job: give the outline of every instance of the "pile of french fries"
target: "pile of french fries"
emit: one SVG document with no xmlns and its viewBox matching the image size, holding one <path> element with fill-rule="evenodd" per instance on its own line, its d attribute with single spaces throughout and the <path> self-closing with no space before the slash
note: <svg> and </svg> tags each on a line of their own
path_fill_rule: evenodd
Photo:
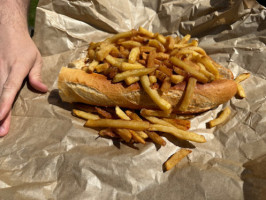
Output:
<svg viewBox="0 0 266 200">
<path fill-rule="evenodd" d="M 158 33 L 153 33 L 141 27 L 137 30 L 132 30 L 127 32 L 119 33 L 101 42 L 94 43 L 90 43 L 87 56 L 82 65 L 81 69 L 89 73 L 98 73 L 103 74 L 114 83 L 123 82 L 123 84 L 129 85 L 139 82 L 151 99 L 161 110 L 151 110 L 143 109 L 139 111 L 127 110 L 123 110 L 117 106 L 113 109 L 109 108 L 96 107 L 80 104 L 76 104 L 72 114 L 86 120 L 85 127 L 102 128 L 99 132 L 99 136 L 111 138 L 119 138 L 123 141 L 129 143 L 140 143 L 145 144 L 148 138 L 158 145 L 165 146 L 166 142 L 160 134 L 165 133 L 170 134 L 181 140 L 186 140 L 201 143 L 206 142 L 204 136 L 188 131 L 190 127 L 189 115 L 183 116 L 172 113 L 172 105 L 159 96 L 161 93 L 168 92 L 171 86 L 186 81 L 186 88 L 179 104 L 179 111 L 186 111 L 190 104 L 197 81 L 203 84 L 221 78 L 218 69 L 218 64 L 211 59 L 202 48 L 199 47 L 197 40 L 191 40 L 191 35 L 186 35 L 182 38 L 169 36 L 166 37 Z M 181 149 L 168 160 L 164 165 L 166 170 L 170 169 L 184 157 L 189 154 L 192 150 Z M 226 121 L 231 111 L 227 107 L 218 118 L 208 122 L 211 128 Z M 244 98 L 245 94 L 240 82 L 249 77 L 249 74 L 244 74 L 235 79 L 238 86 L 238 93 L 239 97 Z"/>
</svg>

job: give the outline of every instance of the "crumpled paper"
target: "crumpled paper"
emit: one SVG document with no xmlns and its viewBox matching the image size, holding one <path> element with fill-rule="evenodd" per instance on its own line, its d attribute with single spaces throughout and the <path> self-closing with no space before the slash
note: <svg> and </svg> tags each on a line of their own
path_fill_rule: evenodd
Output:
<svg viewBox="0 0 266 200">
<path fill-rule="evenodd" d="M 203 0 L 199 1 L 193 0 L 176 1 L 164 0 L 124 0 L 110 1 L 106 0 L 78 1 L 62 0 L 58 1 L 40 0 L 38 5 L 34 40 L 43 57 L 43 79 L 51 90 L 46 94 L 35 93 L 25 82 L 17 98 L 12 111 L 11 131 L 8 135 L 0 139 L 0 199 L 79 199 L 248 199 L 264 199 L 266 195 L 265 159 L 266 153 L 266 50 L 266 9 L 254 0 L 237 0 L 227 1 Z M 118 32 L 130 30 L 142 26 L 154 32 L 159 32 L 165 35 L 180 35 L 191 34 L 215 61 L 231 69 L 235 76 L 244 72 L 251 72 L 251 77 L 241 84 L 245 89 L 247 98 L 243 99 L 234 98 L 229 102 L 192 120 L 191 130 L 204 135 L 208 142 L 200 144 L 174 140 L 167 136 L 167 146 L 159 148 L 152 143 L 144 145 L 139 144 L 134 147 L 108 139 L 98 137 L 97 131 L 83 127 L 83 121 L 72 116 L 70 111 L 73 106 L 60 100 L 57 88 L 57 77 L 61 67 L 83 55 L 90 41 L 99 41 Z M 192 149 L 192 153 L 174 168 L 164 173 L 161 167 L 167 158 L 181 147 Z M 226 106 L 230 106 L 232 110 L 231 120 L 226 124 L 212 129 L 206 129 L 206 122 L 215 117 Z"/>
</svg>

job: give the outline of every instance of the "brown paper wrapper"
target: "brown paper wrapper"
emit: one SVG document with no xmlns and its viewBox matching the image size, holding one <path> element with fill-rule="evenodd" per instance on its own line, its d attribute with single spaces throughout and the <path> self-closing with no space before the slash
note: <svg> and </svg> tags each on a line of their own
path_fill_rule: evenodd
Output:
<svg viewBox="0 0 266 200">
<path fill-rule="evenodd" d="M 41 0 L 37 10 L 36 27 L 34 40 L 43 57 L 43 79 L 51 90 L 46 94 L 35 93 L 26 82 L 17 98 L 12 111 L 11 131 L 8 135 L 0 139 L 0 199 L 149 199 L 265 199 L 266 139 L 266 77 L 266 25 L 265 21 L 266 9 L 253 0 L 217 1 L 212 0 L 194 1 L 153 1 L 143 0 L 91 1 Z M 89 42 L 101 40 L 117 32 L 130 30 L 142 26 L 154 32 L 159 32 L 165 35 L 180 35 L 191 34 L 215 61 L 231 69 L 235 76 L 244 72 L 251 72 L 251 77 L 241 84 L 245 89 L 247 98 L 243 99 L 234 98 L 229 102 L 203 114 L 192 120 L 192 130 L 205 136 L 208 143 L 199 144 L 176 140 L 167 136 L 167 146 L 159 148 L 152 143 L 131 146 L 104 138 L 98 138 L 97 131 L 83 127 L 84 121 L 71 116 L 71 105 L 61 101 L 58 95 L 57 84 L 57 77 L 61 67 L 84 54 Z M 192 153 L 171 170 L 164 173 L 161 167 L 167 158 L 182 147 L 192 149 Z M 231 106 L 232 112 L 229 123 L 212 129 L 206 129 L 206 122 L 214 118 L 225 106 Z"/>
</svg>

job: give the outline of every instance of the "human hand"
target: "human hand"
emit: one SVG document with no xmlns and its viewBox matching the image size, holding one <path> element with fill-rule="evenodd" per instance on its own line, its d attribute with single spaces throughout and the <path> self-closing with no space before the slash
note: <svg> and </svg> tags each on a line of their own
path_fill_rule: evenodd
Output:
<svg viewBox="0 0 266 200">
<path fill-rule="evenodd" d="M 3 136 L 7 134 L 9 130 L 11 118 L 11 109 L 16 95 L 20 88 L 25 77 L 28 75 L 28 79 L 31 86 L 35 89 L 41 92 L 47 92 L 47 87 L 42 83 L 40 74 L 42 65 L 42 59 L 40 54 L 37 48 L 28 33 L 27 29 L 23 28 L 1 25 L 0 23 L 0 136 Z"/>
</svg>

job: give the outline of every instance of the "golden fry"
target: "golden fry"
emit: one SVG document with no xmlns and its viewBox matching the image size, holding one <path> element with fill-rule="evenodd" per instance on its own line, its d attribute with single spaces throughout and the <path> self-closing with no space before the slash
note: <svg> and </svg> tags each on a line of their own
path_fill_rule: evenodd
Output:
<svg viewBox="0 0 266 200">
<path fill-rule="evenodd" d="M 169 126 L 158 124 L 150 124 L 150 128 L 147 130 L 152 131 L 158 131 L 168 133 L 180 139 L 191 141 L 195 142 L 202 143 L 206 142 L 206 140 L 204 136 L 196 134 L 197 133 L 185 131 L 172 126 L 169 127 Z"/>
<path fill-rule="evenodd" d="M 123 110 L 120 110 L 122 109 L 118 106 L 116 106 L 115 109 L 116 115 L 120 118 L 126 120 L 130 120 L 130 119 L 126 114 L 126 112 L 125 114 Z"/>
<path fill-rule="evenodd" d="M 223 123 L 229 118 L 231 111 L 229 107 L 226 107 L 219 116 L 218 118 L 217 116 L 217 118 L 210 121 L 209 124 L 210 128 L 211 128 Z"/>
<path fill-rule="evenodd" d="M 237 84 L 237 95 L 241 98 L 245 98 L 246 96 L 245 92 L 242 86 L 238 83 Z"/>
<path fill-rule="evenodd" d="M 152 38 L 154 37 L 154 33 L 149 31 L 146 29 L 142 27 L 139 27 L 138 33 L 139 31 L 139 33 L 149 37 Z"/>
<path fill-rule="evenodd" d="M 178 151 L 169 158 L 164 164 L 165 170 L 167 171 L 171 169 L 177 164 L 185 157 L 193 151 L 186 149 L 181 149 Z"/>
<path fill-rule="evenodd" d="M 127 85 L 130 85 L 134 83 L 139 81 L 141 79 L 137 76 L 132 76 L 125 78 L 125 80 L 124 80 Z"/>
<path fill-rule="evenodd" d="M 236 76 L 235 82 L 238 83 L 239 83 L 250 77 L 250 73 L 242 73 L 244 74 L 240 74 L 237 78 Z"/>
<path fill-rule="evenodd" d="M 142 76 L 150 73 L 156 69 L 157 68 L 142 68 L 144 69 L 139 69 L 127 71 L 125 71 L 121 73 L 116 74 L 116 75 L 113 80 L 114 83 L 119 82 L 127 78 L 127 77 L 134 76 Z"/>
<path fill-rule="evenodd" d="M 170 79 L 172 83 L 177 84 L 183 81 L 184 81 L 184 76 L 178 75 L 171 75 Z"/>
<path fill-rule="evenodd" d="M 140 54 L 140 50 L 139 47 L 134 47 L 130 52 L 129 56 L 128 57 L 128 62 L 133 64 L 134 63 L 135 63 Z"/>
<path fill-rule="evenodd" d="M 93 120 L 100 119 L 100 117 L 98 115 L 90 113 L 75 109 L 72 110 L 73 115 L 81 118 L 86 120 L 90 119 Z"/>
<path fill-rule="evenodd" d="M 194 90 L 196 85 L 197 79 L 193 78 L 189 78 L 189 80 L 187 84 L 186 90 L 185 90 L 183 98 L 179 107 L 179 110 L 184 112 L 185 111 L 186 111 L 193 97 Z"/>
<path fill-rule="evenodd" d="M 132 135 L 128 129 L 118 128 L 113 130 L 115 131 L 115 133 L 119 135 L 124 141 L 128 143 L 128 141 L 129 143 L 132 137 Z"/>
<path fill-rule="evenodd" d="M 151 131 L 146 131 L 147 134 L 150 139 L 151 137 L 151 139 L 153 142 L 162 146 L 165 146 L 166 144 L 165 140 L 159 135 L 155 132 Z"/>
<path fill-rule="evenodd" d="M 140 77 L 141 84 L 146 93 L 148 94 L 156 105 L 158 105 L 158 107 L 165 111 L 171 111 L 171 107 L 173 107 L 167 101 L 160 97 L 157 91 L 158 90 L 151 89 L 150 84 L 150 83 L 149 79 L 147 75 L 145 75 Z"/>
<path fill-rule="evenodd" d="M 147 130 L 149 127 L 149 123 L 144 121 L 140 122 L 140 121 L 133 120 L 127 121 L 129 120 L 111 119 L 100 119 L 96 120 L 88 120 L 85 124 L 86 127 L 94 127 L 113 128 L 131 129 L 134 130 Z"/>
<path fill-rule="evenodd" d="M 135 64 L 124 62 L 121 64 L 121 68 L 119 68 L 123 71 L 125 71 L 132 70 L 146 68 L 144 66 L 138 63 L 133 63 Z"/>
<path fill-rule="evenodd" d="M 131 132 L 132 137 L 134 140 L 134 141 L 144 144 L 146 143 L 144 139 L 136 132 L 132 130 L 129 130 L 130 134 Z"/>
<path fill-rule="evenodd" d="M 188 64 L 181 60 L 176 57 L 171 57 L 170 59 L 173 64 L 178 66 L 179 67 L 183 69 L 187 72 L 189 73 L 199 81 L 203 83 L 207 83 L 208 82 L 208 78 L 203 74 L 198 71 L 197 71 L 192 67 Z"/>
</svg>

